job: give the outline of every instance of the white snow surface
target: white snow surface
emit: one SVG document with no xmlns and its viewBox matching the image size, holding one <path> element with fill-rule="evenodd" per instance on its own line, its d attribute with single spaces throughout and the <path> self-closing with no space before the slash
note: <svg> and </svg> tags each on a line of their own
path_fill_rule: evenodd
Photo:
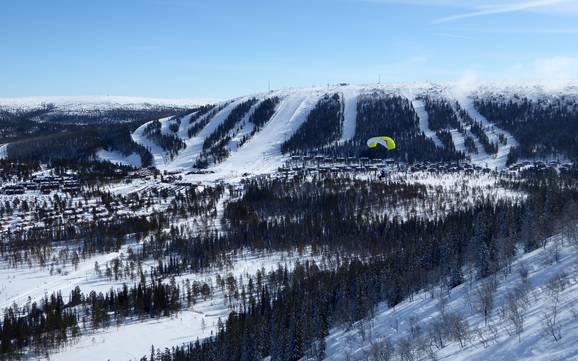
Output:
<svg viewBox="0 0 578 361">
<path fill-rule="evenodd" d="M 257 135 L 248 140 L 243 146 L 232 153 L 224 162 L 213 167 L 214 173 L 213 177 L 221 178 L 230 177 L 235 178 L 245 172 L 253 174 L 259 174 L 273 172 L 282 164 L 285 158 L 281 153 L 281 144 L 291 137 L 305 121 L 319 99 L 325 92 L 320 89 L 307 92 L 300 92 L 287 95 L 277 107 L 276 112 L 265 126 Z"/>
<path fill-rule="evenodd" d="M 497 157 L 492 157 L 486 153 L 476 137 L 472 136 L 478 149 L 478 153 L 469 155 L 465 148 L 463 135 L 455 130 L 451 132 L 452 139 L 457 150 L 466 153 L 474 164 L 491 168 L 504 169 L 509 148 L 518 144 L 512 135 L 498 128 L 489 120 L 482 117 L 473 107 L 472 97 L 478 88 L 464 90 L 463 85 L 448 83 L 419 83 L 417 84 L 391 84 L 355 85 L 320 87 L 274 91 L 235 99 L 227 104 L 215 114 L 210 112 L 195 121 L 205 121 L 207 116 L 212 117 L 198 134 L 189 139 L 187 132 L 191 124 L 192 113 L 181 118 L 181 124 L 176 134 L 187 145 L 173 159 L 169 159 L 163 150 L 148 140 L 141 134 L 145 125 L 135 131 L 132 136 L 135 141 L 151 150 L 154 160 L 154 165 L 161 170 L 180 171 L 191 170 L 202 151 L 203 143 L 227 117 L 236 106 L 253 96 L 260 101 L 276 95 L 282 99 L 273 116 L 263 128 L 240 146 L 241 139 L 251 133 L 254 128 L 245 118 L 240 121 L 230 133 L 231 139 L 227 147 L 231 154 L 223 162 L 209 166 L 212 174 L 194 175 L 188 179 L 203 181 L 213 181 L 221 179 L 237 179 L 245 173 L 255 175 L 273 172 L 286 161 L 288 157 L 280 153 L 280 145 L 299 129 L 321 96 L 325 94 L 337 93 L 341 95 L 343 111 L 342 135 L 338 142 L 342 143 L 355 137 L 357 123 L 357 102 L 360 95 L 377 91 L 404 96 L 410 101 L 419 118 L 419 126 L 423 133 L 439 147 L 444 146 L 434 131 L 430 129 L 428 116 L 423 101 L 417 99 L 419 95 L 445 96 L 452 104 L 457 100 L 477 120 L 482 123 L 490 139 L 497 140 L 498 134 L 503 134 L 508 140 L 508 144 L 501 145 Z M 168 132 L 168 125 L 173 121 L 161 120 L 163 132 Z M 491 90 L 490 86 L 485 84 L 485 93 Z M 472 134 L 465 126 L 467 134 Z"/>
<path fill-rule="evenodd" d="M 357 102 L 360 92 L 360 88 L 348 88 L 342 91 L 343 107 L 343 124 L 342 133 L 341 137 L 340 142 L 345 142 L 352 139 L 355 135 L 357 116 Z"/>
<path fill-rule="evenodd" d="M 215 281 L 217 274 L 224 276 L 232 273 L 237 279 L 241 276 L 248 280 L 247 274 L 253 276 L 262 268 L 267 272 L 277 269 L 278 265 L 285 265 L 291 270 L 296 261 L 303 262 L 314 258 L 308 253 L 300 254 L 295 252 L 255 253 L 242 251 L 231 257 L 233 265 L 221 270 L 214 270 L 198 273 L 189 273 L 174 277 L 178 285 L 185 280 L 206 282 L 216 287 L 214 299 L 200 300 L 195 305 L 172 316 L 140 321 L 132 320 L 103 329 L 83 331 L 80 337 L 50 356 L 50 360 L 92 360 L 96 354 L 102 360 L 136 360 L 150 353 L 151 345 L 161 349 L 195 341 L 209 336 L 216 330 L 218 318 L 225 319 L 231 310 L 224 302 L 224 296 L 218 288 Z M 0 269 L 0 279 L 4 280 L 0 289 L 1 302 L 0 306 L 7 307 L 15 303 L 22 305 L 27 302 L 28 296 L 33 301 L 40 299 L 45 295 L 60 290 L 66 300 L 70 291 L 79 286 L 85 295 L 91 291 L 102 292 L 122 287 L 123 283 L 133 284 L 130 280 L 109 281 L 104 277 L 98 277 L 94 271 L 94 262 L 98 261 L 103 269 L 105 262 L 119 256 L 120 252 L 93 257 L 81 262 L 76 272 L 69 266 L 64 268 L 69 274 L 50 275 L 46 269 L 24 268 L 15 271 L 10 269 Z M 126 247 L 120 251 L 126 253 Z"/>
<path fill-rule="evenodd" d="M 438 148 L 444 148 L 443 144 L 434 131 L 429 128 L 429 116 L 425 109 L 425 105 L 423 101 L 415 99 L 411 100 L 412 105 L 418 116 L 419 120 L 419 124 L 420 130 L 424 133 L 426 137 L 430 138 L 435 144 Z"/>
<path fill-rule="evenodd" d="M 96 157 L 101 160 L 108 161 L 115 164 L 125 165 L 135 167 L 141 167 L 142 165 L 141 159 L 139 155 L 135 153 L 131 153 L 130 155 L 125 155 L 118 151 L 112 151 L 101 149 L 96 152 Z"/>
</svg>

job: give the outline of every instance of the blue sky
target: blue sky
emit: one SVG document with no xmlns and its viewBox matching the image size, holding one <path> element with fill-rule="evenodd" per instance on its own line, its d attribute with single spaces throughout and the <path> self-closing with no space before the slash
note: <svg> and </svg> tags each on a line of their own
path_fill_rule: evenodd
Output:
<svg viewBox="0 0 578 361">
<path fill-rule="evenodd" d="M 360 83 L 387 82 L 458 80 L 463 78 L 484 79 L 557 79 L 578 78 L 578 0 L 237 0 L 114 0 L 83 1 L 61 0 L 3 0 L 0 18 L 0 97 L 56 95 L 118 95 L 175 98 L 207 97 L 224 98 L 266 90 L 269 80 L 272 88 L 298 87 L 340 82 Z"/>
</svg>

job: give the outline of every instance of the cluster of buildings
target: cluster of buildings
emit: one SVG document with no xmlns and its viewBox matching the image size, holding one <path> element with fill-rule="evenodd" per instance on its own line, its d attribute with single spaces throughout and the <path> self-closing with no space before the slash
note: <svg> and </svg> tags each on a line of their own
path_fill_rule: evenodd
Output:
<svg viewBox="0 0 578 361">
<path fill-rule="evenodd" d="M 400 166 L 399 162 L 393 160 L 371 159 L 367 157 L 356 158 L 350 157 L 335 157 L 321 156 L 292 156 L 286 164 L 278 169 L 279 172 L 286 173 L 286 172 L 313 171 L 327 172 L 332 171 L 336 172 L 341 171 L 377 171 L 387 167 Z"/>
<path fill-rule="evenodd" d="M 60 191 L 72 193 L 80 192 L 80 183 L 77 176 L 73 174 L 62 175 L 64 176 L 42 175 L 38 175 L 32 176 L 29 180 L 13 182 L 11 182 L 0 186 L 0 193 L 7 195 L 13 195 L 24 194 L 27 192 L 40 192 L 44 194 L 49 194 L 55 191 Z"/>
</svg>

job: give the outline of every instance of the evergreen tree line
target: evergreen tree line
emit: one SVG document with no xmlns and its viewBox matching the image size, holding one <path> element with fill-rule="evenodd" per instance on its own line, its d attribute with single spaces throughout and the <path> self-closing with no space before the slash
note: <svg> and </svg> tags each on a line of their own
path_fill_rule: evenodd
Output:
<svg viewBox="0 0 578 361">
<path fill-rule="evenodd" d="M 414 237 L 414 248 L 427 249 L 424 244 L 441 244 L 440 239 L 450 234 L 463 240 L 472 239 L 475 227 L 482 228 L 489 227 L 494 231 L 482 234 L 487 246 L 479 252 L 490 253 L 491 262 L 484 261 L 483 274 L 488 273 L 503 263 L 497 261 L 498 254 L 495 250 L 495 240 L 517 232 L 523 223 L 532 221 L 534 230 L 552 230 L 553 217 L 535 217 L 536 214 L 560 214 L 565 203 L 573 200 L 577 191 L 571 187 L 571 177 L 564 180 L 554 177 L 544 180 L 544 175 L 531 174 L 532 179 L 541 179 L 537 184 L 506 178 L 501 182 L 509 189 L 531 193 L 530 200 L 523 204 L 518 200 L 502 200 L 487 196 L 477 197 L 472 209 L 457 204 L 429 213 L 429 218 L 416 214 L 404 220 L 387 214 L 388 205 L 401 204 L 410 207 L 412 200 L 423 198 L 426 193 L 423 185 L 409 185 L 405 183 L 369 184 L 363 182 L 351 183 L 346 180 L 317 179 L 298 181 L 289 181 L 265 179 L 252 181 L 247 185 L 244 196 L 226 205 L 224 232 L 208 229 L 204 232 L 183 227 L 171 227 L 170 232 L 154 234 L 143 246 L 144 258 L 151 256 L 157 258 L 169 255 L 178 255 L 170 272 L 199 271 L 214 264 L 227 264 L 229 251 L 242 248 L 280 251 L 311 248 L 314 253 L 328 252 L 341 252 L 366 256 L 392 252 L 403 244 L 408 237 Z M 423 255 L 415 255 L 416 259 L 434 259 L 440 252 L 431 249 Z M 476 249 L 484 242 L 472 242 L 472 244 L 460 245 L 459 250 Z M 509 225 L 497 235 L 500 222 Z M 472 193 L 463 193 L 459 197 L 472 197 Z M 534 247 L 528 237 L 528 248 Z M 447 229 L 440 225 L 448 225 Z"/>
<path fill-rule="evenodd" d="M 461 153 L 456 150 L 451 133 L 451 132 L 446 129 L 438 129 L 440 130 L 436 130 L 436 134 L 446 149 L 452 152 L 457 153 Z"/>
<path fill-rule="evenodd" d="M 169 153 L 170 157 L 174 157 L 178 152 L 180 150 L 186 147 L 186 144 L 179 137 L 162 133 L 161 128 L 162 126 L 159 120 L 155 120 L 148 124 L 144 130 L 144 134 L 155 143 L 160 146 L 164 150 Z"/>
<path fill-rule="evenodd" d="M 148 109 L 125 109 L 97 110 L 71 114 L 60 112 L 53 112 L 55 106 L 48 105 L 27 111 L 20 110 L 11 112 L 5 111 L 0 111 L 0 135 L 1 143 L 10 143 L 8 147 L 8 158 L 12 160 L 27 160 L 44 162 L 60 159 L 76 159 L 86 160 L 92 158 L 95 152 L 100 148 L 118 151 L 126 155 L 136 153 L 140 155 L 146 167 L 150 164 L 151 157 L 148 151 L 131 140 L 130 133 L 147 121 L 172 114 L 183 114 L 192 110 L 172 107 L 152 107 Z"/>
<path fill-rule="evenodd" d="M 208 105 L 201 107 L 199 111 L 195 112 L 192 116 L 189 123 L 188 136 L 190 138 L 197 135 L 209 122 L 217 113 L 225 108 L 229 103 L 224 103 L 220 105 Z"/>
<path fill-rule="evenodd" d="M 456 115 L 454 110 L 449 102 L 444 99 L 437 99 L 432 97 L 426 96 L 423 99 L 428 117 L 429 128 L 435 131 L 443 129 L 456 129 L 463 133 L 463 128 Z"/>
<path fill-rule="evenodd" d="M 229 156 L 230 151 L 227 148 L 232 136 L 231 132 L 237 125 L 237 131 L 242 124 L 239 124 L 244 117 L 248 114 L 258 101 L 256 98 L 251 98 L 236 106 L 222 123 L 204 140 L 202 152 L 197 161 L 195 166 L 198 168 L 205 168 L 211 163 L 215 164 L 220 162 Z"/>
<path fill-rule="evenodd" d="M 456 150 L 450 130 L 456 130 L 463 134 L 466 133 L 455 112 L 450 103 L 446 100 L 426 96 L 423 99 L 428 117 L 429 128 L 435 131 L 438 137 L 446 149 L 453 153 L 460 154 L 462 159 L 466 156 Z"/>
<path fill-rule="evenodd" d="M 381 92 L 375 92 L 370 94 L 363 94 L 358 98 L 357 107 L 357 114 L 356 131 L 353 139 L 343 144 L 327 148 L 325 153 L 332 156 L 343 157 L 354 157 L 365 156 L 373 158 L 391 158 L 411 163 L 419 161 L 451 161 L 463 159 L 464 155 L 449 148 L 438 148 L 432 140 L 425 136 L 419 127 L 418 117 L 411 103 L 407 98 L 395 95 L 386 94 Z M 385 135 L 391 136 L 396 142 L 397 149 L 389 152 L 382 147 L 367 149 L 366 141 L 371 137 Z"/>
<path fill-rule="evenodd" d="M 262 284 L 238 311 L 230 314 L 225 322 L 219 324 L 217 333 L 214 337 L 166 350 L 157 358 L 163 360 L 259 360 L 269 356 L 274 360 L 298 360 L 303 357 L 321 360 L 325 354 L 325 338 L 331 327 L 342 325 L 349 328 L 356 321 L 372 315 L 378 302 L 387 302 L 390 308 L 430 285 L 439 285 L 448 290 L 464 282 L 463 270 L 472 269 L 479 279 L 509 267 L 519 245 L 529 251 L 544 246 L 545 238 L 558 230 L 562 218 L 575 225 L 578 216 L 567 211 L 578 204 L 578 192 L 569 180 L 560 181 L 554 178 L 535 179 L 522 187 L 529 193 L 529 201 L 522 205 L 503 203 L 493 204 L 478 204 L 472 209 L 454 213 L 445 218 L 393 226 L 382 237 L 374 224 L 373 243 L 383 242 L 382 251 L 369 257 L 344 259 L 336 269 L 322 269 L 312 262 L 297 266 L 294 271 L 283 275 L 280 288 Z M 275 239 L 283 233 L 277 233 L 274 225 L 261 226 Z M 295 231 L 290 233 L 294 241 L 309 236 L 308 232 L 302 230 L 300 238 Z M 325 238 L 336 239 L 340 236 L 328 231 L 329 225 L 323 229 Z M 362 229 L 356 238 L 362 241 L 367 236 Z M 251 238 L 248 230 L 243 234 L 238 234 L 236 238 Z M 467 327 L 455 317 L 453 326 Z M 247 221 L 247 228 L 260 228 Z M 342 225 L 342 233 L 347 230 L 348 223 Z M 255 239 L 266 236 L 261 232 Z"/>
<path fill-rule="evenodd" d="M 491 155 L 496 154 L 498 150 L 498 144 L 491 142 L 485 131 L 480 123 L 474 120 L 469 114 L 469 113 L 462 108 L 461 107 L 458 102 L 455 102 L 455 106 L 459 116 L 470 128 L 470 132 L 477 137 L 480 143 L 486 152 Z"/>
<path fill-rule="evenodd" d="M 519 150 L 521 156 L 529 158 L 563 155 L 574 161 L 578 159 L 578 116 L 578 108 L 575 100 L 561 99 L 553 100 L 546 104 L 526 98 L 520 98 L 515 101 L 511 100 L 497 100 L 476 98 L 475 104 L 480 113 L 493 121 L 500 127 L 512 133 L 520 145 Z"/>
<path fill-rule="evenodd" d="M 280 97 L 271 97 L 262 101 L 255 110 L 249 119 L 250 122 L 253 123 L 255 132 L 259 131 L 264 125 L 268 122 L 275 112 L 276 107 L 280 101 Z"/>
<path fill-rule="evenodd" d="M 63 160 L 71 160 L 84 162 L 92 160 L 97 150 L 102 148 L 120 152 L 125 155 L 136 153 L 140 156 L 144 165 L 150 164 L 152 157 L 149 151 L 133 141 L 130 135 L 141 123 L 115 123 L 103 128 L 90 126 L 64 125 L 53 133 L 36 137 L 29 136 L 23 139 L 9 143 L 7 151 L 8 159 L 19 161 L 32 161 L 49 162 Z"/>
<path fill-rule="evenodd" d="M 478 152 L 475 142 L 473 138 L 467 134 L 465 134 L 464 137 L 464 145 L 467 151 L 472 154 L 477 154 Z"/>
<path fill-rule="evenodd" d="M 211 148 L 222 139 L 230 140 L 229 132 L 242 120 L 251 109 L 258 101 L 256 98 L 252 98 L 243 102 L 234 108 L 223 122 L 204 140 L 203 145 L 203 151 L 207 151 Z"/>
<path fill-rule="evenodd" d="M 280 101 L 280 97 L 272 97 L 264 100 L 260 102 L 253 113 L 250 117 L 249 120 L 254 126 L 251 132 L 242 138 L 238 146 L 240 147 L 248 140 L 261 130 L 271 118 L 274 115 L 276 108 Z"/>
<path fill-rule="evenodd" d="M 282 153 L 303 154 L 311 154 L 336 141 L 340 138 L 343 121 L 342 97 L 337 93 L 331 95 L 326 94 L 318 101 L 316 105 L 309 114 L 304 124 L 285 142 L 281 146 Z"/>
<path fill-rule="evenodd" d="M 141 272 L 141 279 L 139 283 L 130 287 L 125 284 L 118 290 L 111 289 L 105 293 L 92 291 L 88 294 L 83 294 L 79 287 L 74 288 L 66 303 L 59 291 L 23 307 L 13 306 L 6 309 L 0 326 L 0 358 L 10 358 L 21 356 L 28 350 L 36 354 L 45 354 L 81 335 L 90 326 L 91 330 L 111 326 L 113 322 L 119 324 L 130 318 L 141 320 L 158 317 L 167 317 L 177 312 L 187 305 L 187 294 L 183 295 L 179 286 L 172 280 L 169 284 L 162 283 L 160 279 L 147 283 L 144 276 Z M 189 290 L 188 303 L 193 302 L 196 298 L 209 296 L 211 291 L 206 284 L 200 285 L 195 282 Z"/>
</svg>

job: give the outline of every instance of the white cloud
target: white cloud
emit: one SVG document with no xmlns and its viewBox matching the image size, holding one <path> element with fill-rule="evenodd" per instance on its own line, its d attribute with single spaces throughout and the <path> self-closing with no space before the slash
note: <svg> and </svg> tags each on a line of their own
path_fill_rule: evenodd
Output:
<svg viewBox="0 0 578 361">
<path fill-rule="evenodd" d="M 499 5 L 494 5 L 479 7 L 475 7 L 476 10 L 446 17 L 440 18 L 435 20 L 434 23 L 444 23 L 459 20 L 476 17 L 508 13 L 534 10 L 542 8 L 557 7 L 574 2 L 573 0 L 534 0 L 530 1 L 505 1 Z"/>
<path fill-rule="evenodd" d="M 440 18 L 433 21 L 435 23 L 444 23 L 463 19 L 516 12 L 536 12 L 560 15 L 578 15 L 578 0 L 477 0 L 351 0 L 353 1 L 386 4 L 393 4 L 413 6 L 453 8 L 458 9 L 462 9 L 462 13 Z"/>
<path fill-rule="evenodd" d="M 570 81 L 578 79 L 578 57 L 557 56 L 555 57 L 545 58 L 536 60 L 532 65 L 532 67 L 538 79 L 542 81 L 547 88 L 556 89 L 563 87 Z"/>
<path fill-rule="evenodd" d="M 473 69 L 467 69 L 455 83 L 453 89 L 454 93 L 458 96 L 466 96 L 470 94 L 474 90 L 478 87 L 480 80 L 479 74 Z"/>
</svg>

